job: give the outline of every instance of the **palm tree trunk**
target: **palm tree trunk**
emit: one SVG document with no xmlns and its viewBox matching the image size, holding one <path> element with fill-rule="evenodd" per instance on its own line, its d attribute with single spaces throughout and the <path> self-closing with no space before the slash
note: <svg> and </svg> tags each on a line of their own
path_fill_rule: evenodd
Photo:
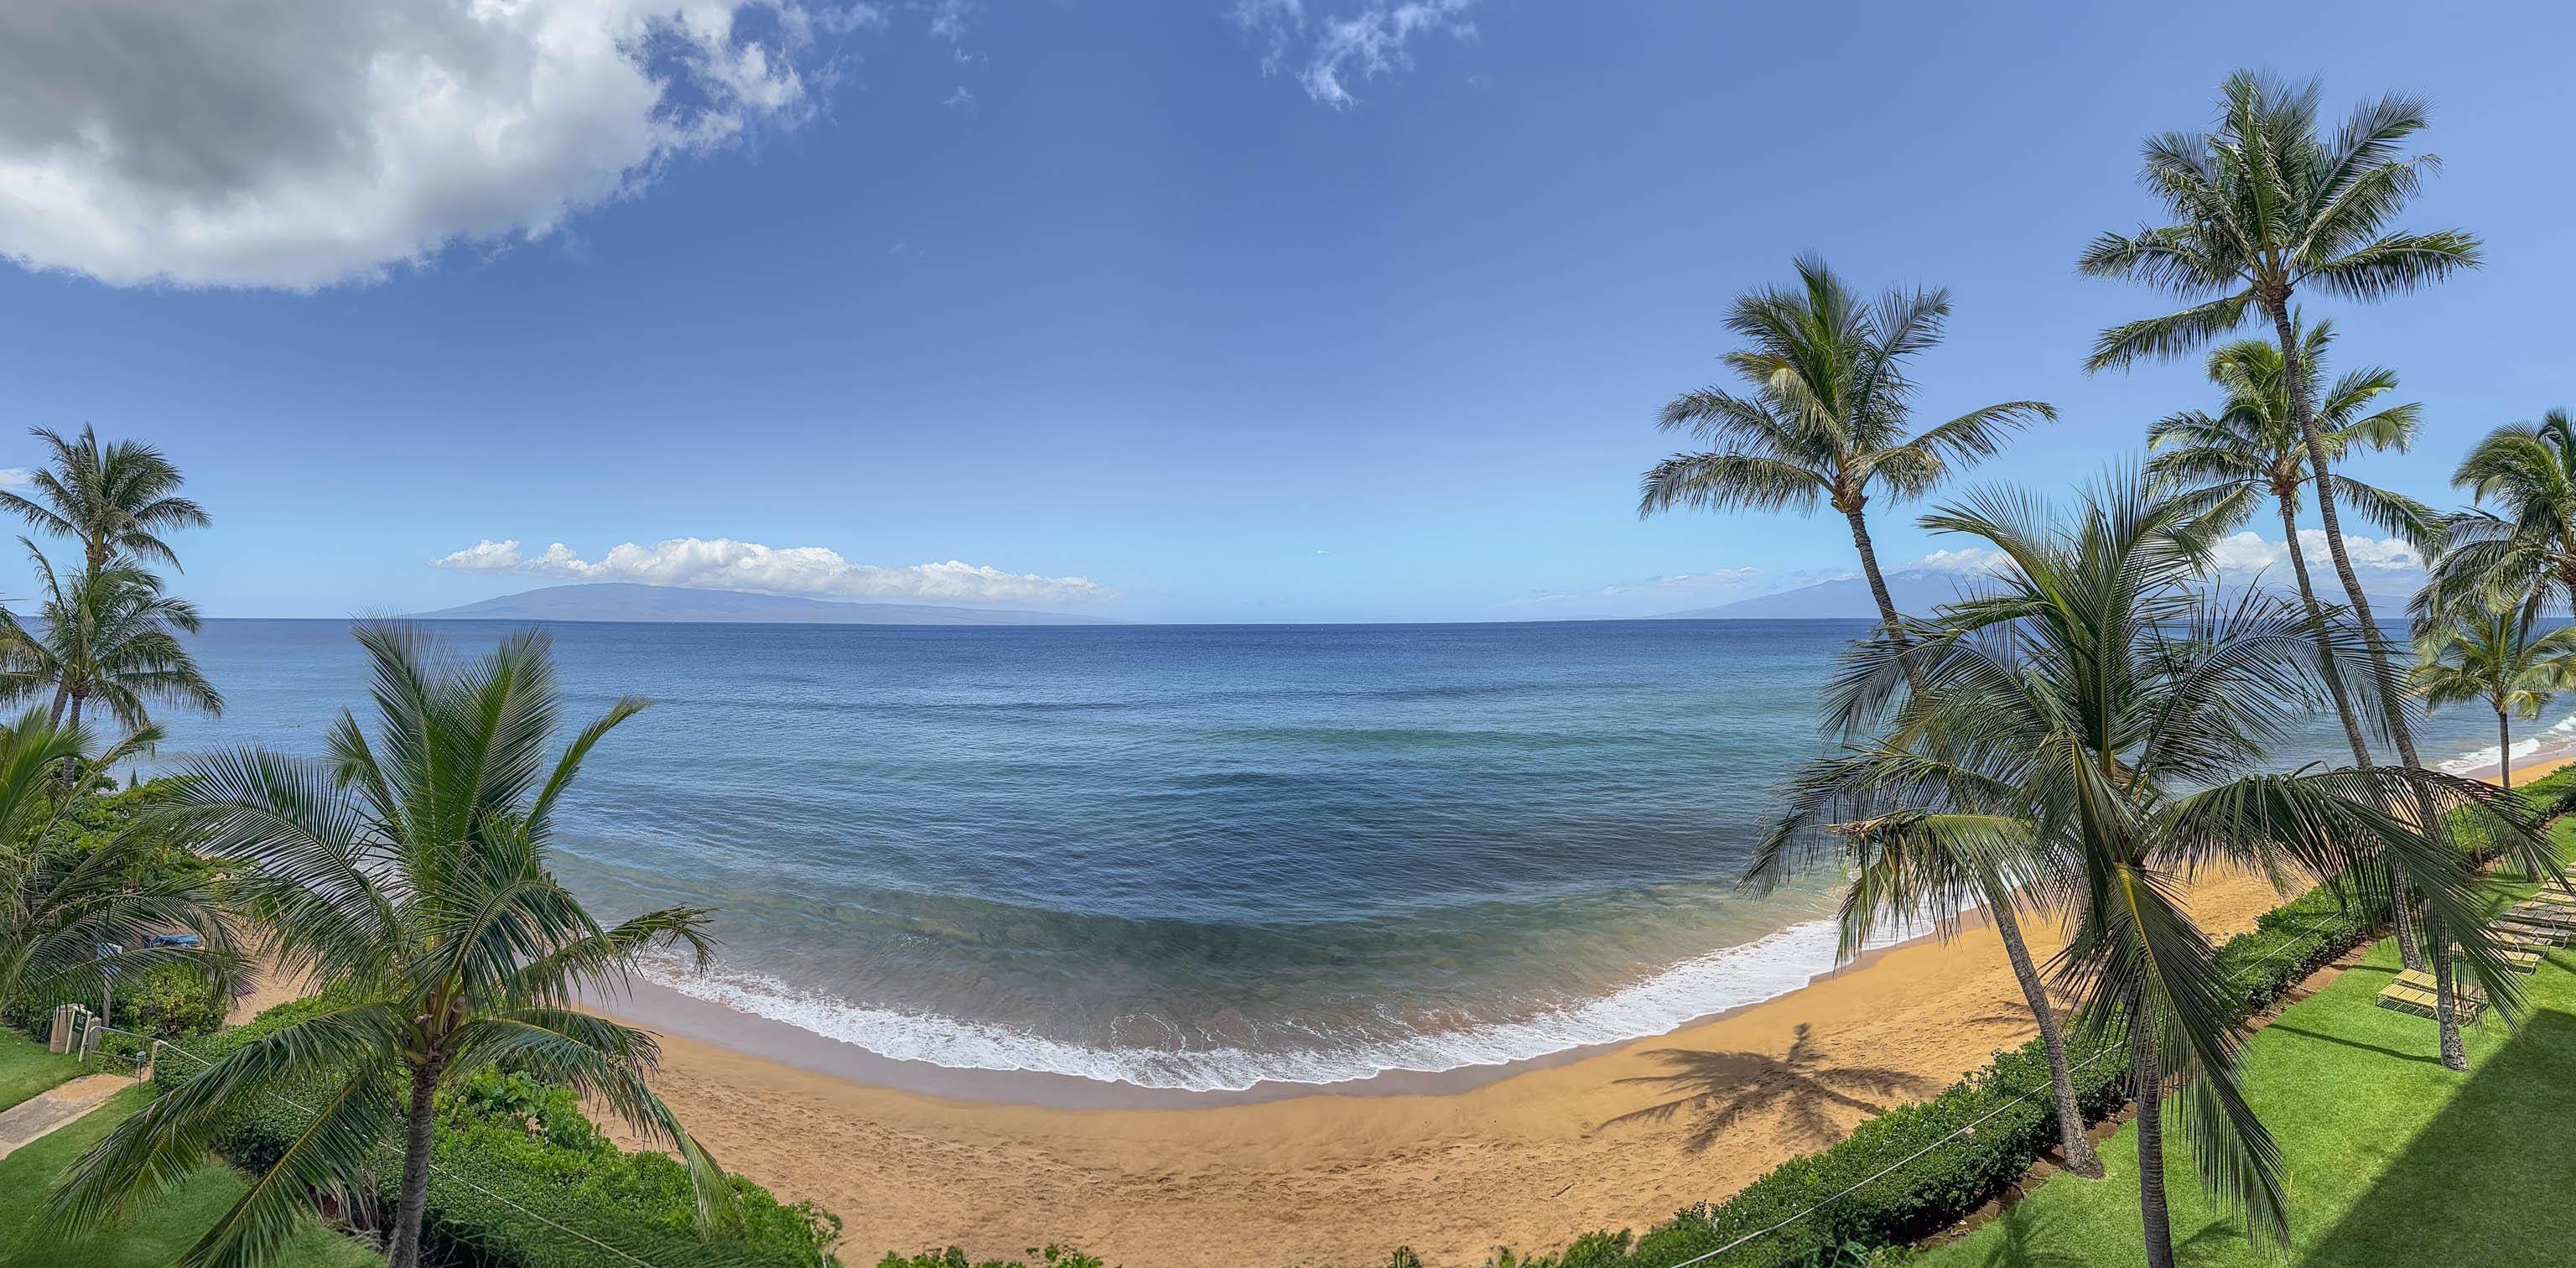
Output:
<svg viewBox="0 0 2576 1268">
<path fill-rule="evenodd" d="M 68 686 L 58 685 L 50 710 L 50 721 L 53 726 L 61 727 L 69 700 Z"/>
<path fill-rule="evenodd" d="M 2499 753 L 2499 784 L 2504 792 L 2510 793 L 2512 788 L 2510 774 L 2511 762 L 2509 716 L 2504 709 L 2499 708 L 2497 712 L 2499 727 L 2500 746 Z"/>
<path fill-rule="evenodd" d="M 1845 511 L 1870 590 L 1880 612 L 1886 637 L 1899 649 L 1908 648 L 1910 641 L 1903 632 L 1902 617 L 1896 607 L 1876 559 L 1872 540 L 1867 529 L 1863 509 L 1856 505 Z M 1900 660 L 1910 689 L 1919 695 L 1921 690 L 1919 669 L 1909 657 Z"/>
<path fill-rule="evenodd" d="M 2137 1108 L 2136 1124 L 2144 1247 L 2149 1268 L 2176 1268 L 2166 1191 L 2161 1116 L 2162 1077 L 2160 1056 L 2155 1047 L 2152 1024 L 2145 1017 L 2133 1016 L 2130 1023 L 2132 1070 Z"/>
<path fill-rule="evenodd" d="M 2067 1171 L 2091 1179 L 2101 1179 L 2105 1170 L 2085 1134 L 2086 1124 L 2075 1095 L 2063 1032 L 2021 933 L 2008 895 L 1989 892 L 1989 908 L 2011 965 L 2039 1029 L 2047 1061 L 2060 1132 L 2062 1157 Z"/>
<path fill-rule="evenodd" d="M 2295 420 L 2299 426 L 2316 489 L 2320 518 L 2332 559 L 2349 604 L 2361 626 L 2374 673 L 2383 684 L 2394 681 L 2382 635 L 2343 542 L 2331 481 L 2331 465 L 2314 418 L 2314 405 L 2288 311 L 2286 294 L 2265 301 L 2265 310 L 2272 317 L 2283 360 Z M 2416 768 L 2421 766 L 2399 696 L 2382 691 L 2382 702 L 2389 732 L 2404 767 Z M 2295 536 L 2289 544 L 2295 555 L 2297 548 Z"/>
<path fill-rule="evenodd" d="M 2427 930 L 2432 936 L 2433 969 L 2436 981 L 2436 1012 L 2439 1035 L 2440 1060 L 2444 1067 L 2454 1071 L 2467 1071 L 2468 1065 L 2457 1020 L 2455 967 L 2448 934 L 2437 920 L 2427 920 Z"/>
<path fill-rule="evenodd" d="M 2349 605 L 2360 625 L 2376 682 L 2384 685 L 2395 682 L 2383 638 L 2342 538 L 2332 485 L 2330 461 L 2316 424 L 2312 395 L 2288 309 L 2287 292 L 2265 299 L 2264 308 L 2273 321 L 2294 416 L 2307 454 L 2329 552 Z M 2417 770 L 2421 765 L 2399 695 L 2383 689 L 2379 693 L 2389 735 L 2403 767 Z M 2411 896 L 2402 879 L 2392 876 L 2392 903 L 2403 962 L 2413 968 L 2421 965 L 2422 948 L 2410 946 Z M 2437 1004 L 2447 1009 L 2447 977 L 2437 972 Z M 2418 796 L 2419 821 L 2430 826 L 2431 806 Z M 2295 532 L 2286 544 L 2295 560 L 2301 554 Z"/>
<path fill-rule="evenodd" d="M 413 1071 L 401 1180 L 392 1241 L 387 1260 L 388 1268 L 419 1268 L 427 1183 L 431 1164 L 434 1098 L 442 1063 L 434 1059 Z"/>
<path fill-rule="evenodd" d="M 85 702 L 84 697 L 76 694 L 71 697 L 67 725 L 72 728 L 77 728 L 80 724 L 83 707 Z"/>
<path fill-rule="evenodd" d="M 2345 685 L 2334 664 L 2331 641 L 2326 629 L 2322 605 L 2315 593 L 2311 573 L 2297 543 L 2296 505 L 2287 495 L 2276 497 L 2297 587 L 2313 628 L 2323 673 L 2357 765 L 2367 770 L 2372 764 L 2365 736 Z M 2392 919 L 2403 967 L 2417 971 L 2426 967 L 2411 919 L 2410 903 L 2393 898 Z"/>
</svg>

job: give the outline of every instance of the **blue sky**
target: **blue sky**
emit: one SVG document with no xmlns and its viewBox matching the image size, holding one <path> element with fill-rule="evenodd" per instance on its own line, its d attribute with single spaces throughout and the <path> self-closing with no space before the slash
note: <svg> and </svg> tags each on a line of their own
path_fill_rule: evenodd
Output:
<svg viewBox="0 0 2576 1268">
<path fill-rule="evenodd" d="M 1062 606 L 1140 620 L 1473 620 L 1647 613 L 1700 606 L 1850 569 L 1850 542 L 1831 521 L 1632 513 L 1636 475 L 1670 446 L 1650 423 L 1664 399 L 1714 378 L 1725 301 L 1815 249 L 1856 282 L 1948 285 L 1958 306 L 1949 341 L 1919 364 L 1926 418 L 2003 397 L 2055 401 L 2064 419 L 1979 473 L 2055 487 L 2135 450 L 2147 420 L 2207 397 L 2192 363 L 2088 380 L 2079 361 L 2099 326 L 2156 309 L 2158 297 L 2072 273 L 2085 239 L 2154 214 L 2132 179 L 2141 137 L 2206 121 L 2217 82 L 2240 62 L 2325 78 L 2332 109 L 2394 86 L 2431 94 L 2444 171 L 2407 221 L 2483 234 L 2486 270 L 2378 309 L 2335 305 L 2343 363 L 2390 363 L 2427 410 L 2424 444 L 2355 472 L 2448 504 L 2447 471 L 2476 433 L 2574 399 L 2561 349 L 2571 264 L 2570 19 L 2543 6 L 2426 23 L 2419 9 L 2168 5 L 2148 29 L 2124 11 L 1468 0 L 815 6 L 703 2 L 678 26 L 632 1 L 611 40 L 495 33 L 436 90 L 384 81 L 414 26 L 356 24 L 255 43 L 158 0 L 118 0 L 95 14 L 4 17 L 0 102 L 0 400 L 8 426 L 96 427 L 168 448 L 218 522 L 184 540 L 185 590 L 213 616 L 325 616 L 442 606 L 582 574 L 711 576 L 844 596 Z M 1877 533 L 1891 567 L 1944 547 L 1883 506 Z M 764 553 L 654 547 L 673 538 L 760 544 Z M 502 568 L 432 567 L 481 543 Z M 0 467 L 33 460 L 28 443 L 0 440 Z"/>
</svg>

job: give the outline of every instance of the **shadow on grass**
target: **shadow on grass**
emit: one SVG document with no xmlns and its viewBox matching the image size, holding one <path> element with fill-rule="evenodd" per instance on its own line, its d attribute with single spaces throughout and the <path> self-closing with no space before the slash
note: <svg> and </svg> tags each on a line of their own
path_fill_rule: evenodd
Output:
<svg viewBox="0 0 2576 1268">
<path fill-rule="evenodd" d="M 2364 1051 L 2411 1063 L 2439 1065 L 2439 1056 L 2420 1052 L 2410 1052 L 2338 1036 L 2276 1020 L 2267 1029 L 2312 1040 Z"/>
<path fill-rule="evenodd" d="M 2576 1181 L 2576 1016 L 2543 1010 L 2488 1059 L 2342 1219 L 2297 1260 L 2302 1268 L 2360 1268 L 2365 1265 L 2480 1263 L 2513 1264 L 2564 1263 L 2576 1244 L 2576 1204 L 2561 1200 Z"/>
</svg>

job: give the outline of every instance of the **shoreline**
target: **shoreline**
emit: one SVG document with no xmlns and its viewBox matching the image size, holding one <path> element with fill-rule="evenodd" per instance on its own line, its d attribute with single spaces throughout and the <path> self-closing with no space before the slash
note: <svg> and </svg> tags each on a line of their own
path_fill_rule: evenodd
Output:
<svg viewBox="0 0 2576 1268">
<path fill-rule="evenodd" d="M 982 1100 L 945 1088 L 891 1086 L 761 1053 L 738 1051 L 671 1029 L 655 1086 L 722 1163 L 792 1201 L 808 1198 L 844 1217 L 847 1261 L 956 1244 L 981 1257 L 1053 1243 L 1079 1246 L 1126 1268 L 1262 1268 L 1295 1264 L 1371 1268 L 1407 1244 L 1433 1265 L 1480 1265 L 1498 1244 L 1547 1251 L 1590 1229 L 1643 1228 L 1685 1205 L 1726 1196 L 1785 1159 L 1822 1148 L 1883 1108 L 1929 1095 L 2035 1031 L 1992 929 L 1972 919 L 1951 943 L 1922 937 L 1874 951 L 1804 987 L 1654 1036 L 1509 1066 L 1322 1086 L 1292 1085 L 1276 1096 L 1183 1093 L 1155 1104 L 1105 1091 L 1083 1106 L 990 1100 L 993 1087 L 1040 1088 L 1024 1080 L 986 1085 Z M 2257 877 L 2202 877 L 2189 890 L 2196 917 L 2221 937 L 2245 929 L 2281 898 Z M 2034 954 L 2053 952 L 2057 931 L 2033 928 Z"/>
</svg>

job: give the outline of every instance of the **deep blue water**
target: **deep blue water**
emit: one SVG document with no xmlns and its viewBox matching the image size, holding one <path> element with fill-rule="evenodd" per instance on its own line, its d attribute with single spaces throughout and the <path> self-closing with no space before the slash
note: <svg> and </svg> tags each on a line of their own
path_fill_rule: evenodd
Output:
<svg viewBox="0 0 2576 1268">
<path fill-rule="evenodd" d="M 695 994 L 896 1056 L 967 1067 L 1040 1069 L 1165 1087 L 1240 1087 L 1263 1078 L 1321 1081 L 1506 1060 L 1644 1034 L 1796 986 L 1830 959 L 1831 936 L 1815 924 L 1826 884 L 1756 902 L 1730 890 L 1782 775 L 1817 749 L 1813 695 L 1857 621 L 1366 626 L 945 628 L 566 623 L 552 628 L 575 722 L 631 692 L 656 702 L 595 752 L 561 822 L 559 870 L 599 907 L 617 914 L 667 902 L 717 906 L 724 950 L 714 978 L 665 980 Z M 173 715 L 165 759 L 230 741 L 312 752 L 340 706 L 364 704 L 364 665 L 340 622 L 210 621 L 199 657 L 230 703 L 221 720 Z M 2477 748 L 2489 723 L 2465 714 L 2435 723 L 2427 754 Z M 448 622 L 433 627 L 464 650 L 490 645 L 508 626 Z M 2330 722 L 2312 755 L 2331 756 Z"/>
</svg>

